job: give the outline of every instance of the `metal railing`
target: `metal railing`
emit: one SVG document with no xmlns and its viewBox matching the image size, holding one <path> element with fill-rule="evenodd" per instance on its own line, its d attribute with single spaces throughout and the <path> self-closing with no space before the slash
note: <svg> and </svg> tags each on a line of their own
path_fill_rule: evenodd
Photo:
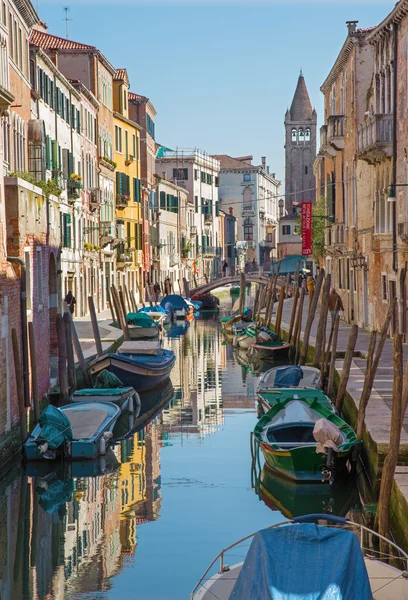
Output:
<svg viewBox="0 0 408 600">
<path fill-rule="evenodd" d="M 344 115 L 330 115 L 328 118 L 328 123 L 327 136 L 330 140 L 330 138 L 337 138 L 344 137 L 344 127 L 345 119 Z"/>
</svg>

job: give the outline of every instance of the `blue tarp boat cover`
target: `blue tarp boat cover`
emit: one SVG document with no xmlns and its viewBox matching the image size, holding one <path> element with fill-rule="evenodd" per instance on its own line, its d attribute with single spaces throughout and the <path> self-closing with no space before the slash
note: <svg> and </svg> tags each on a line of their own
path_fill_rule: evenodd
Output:
<svg viewBox="0 0 408 600">
<path fill-rule="evenodd" d="M 242 568 L 229 600 L 357 600 L 373 600 L 364 560 L 357 536 L 349 530 L 319 526 L 309 523 L 282 526 L 275 529 L 260 530 L 254 537 Z"/>
<path fill-rule="evenodd" d="M 146 306 L 142 308 L 140 308 L 138 312 L 141 313 L 147 313 L 152 312 L 161 313 L 165 315 L 167 314 L 166 310 L 160 305 L 156 305 L 154 306 L 149 306 L 151 307 Z"/>
<path fill-rule="evenodd" d="M 121 381 L 117 376 L 105 369 L 100 372 L 96 378 L 94 387 L 98 389 L 104 389 L 119 388 L 124 386 Z"/>
<path fill-rule="evenodd" d="M 274 387 L 292 387 L 297 386 L 303 377 L 303 369 L 299 366 L 289 366 L 289 367 L 278 369 L 275 376 L 274 383 Z"/>
<path fill-rule="evenodd" d="M 157 326 L 156 322 L 146 313 L 142 312 L 138 312 L 136 313 L 128 313 L 126 316 L 126 320 L 129 325 L 134 325 L 139 327 L 148 328 L 155 326 Z"/>
<path fill-rule="evenodd" d="M 189 307 L 182 296 L 175 294 L 170 294 L 172 295 L 168 295 L 163 298 L 160 304 L 163 308 L 166 308 L 167 303 L 171 304 L 174 310 L 180 310 L 184 309 L 188 312 L 189 311 Z"/>
<path fill-rule="evenodd" d="M 61 446 L 64 443 L 72 440 L 72 433 L 71 424 L 67 416 L 57 408 L 51 405 L 49 405 L 41 414 L 39 418 L 39 424 L 41 427 L 41 431 L 39 436 L 35 442 L 39 445 L 47 441 L 48 445 L 48 448 L 55 450 Z"/>
<path fill-rule="evenodd" d="M 39 504 L 44 511 L 50 514 L 54 513 L 63 505 L 64 505 L 71 500 L 74 489 L 74 482 L 72 478 L 64 481 L 58 480 L 54 480 L 48 485 L 47 489 L 41 488 L 36 490 L 40 496 Z"/>
</svg>

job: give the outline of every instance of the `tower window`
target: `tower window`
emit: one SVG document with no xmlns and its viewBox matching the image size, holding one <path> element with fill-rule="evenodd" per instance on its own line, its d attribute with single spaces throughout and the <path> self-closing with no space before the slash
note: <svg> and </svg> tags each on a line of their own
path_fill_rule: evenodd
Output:
<svg viewBox="0 0 408 600">
<path fill-rule="evenodd" d="M 304 131 L 303 128 L 300 128 L 299 131 L 298 138 L 300 142 L 303 142 L 305 139 Z"/>
<path fill-rule="evenodd" d="M 297 140 L 297 131 L 294 127 L 292 130 L 292 142 L 296 142 Z"/>
<path fill-rule="evenodd" d="M 305 133 L 305 141 L 310 141 L 311 137 L 311 132 L 310 128 L 306 128 Z"/>
<path fill-rule="evenodd" d="M 305 175 L 309 174 L 308 173 L 308 168 L 309 167 L 305 166 Z"/>
</svg>

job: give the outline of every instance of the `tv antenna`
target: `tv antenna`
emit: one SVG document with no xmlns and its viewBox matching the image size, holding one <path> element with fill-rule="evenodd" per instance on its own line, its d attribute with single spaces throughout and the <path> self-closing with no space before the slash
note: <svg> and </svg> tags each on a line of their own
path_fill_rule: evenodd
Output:
<svg viewBox="0 0 408 600">
<path fill-rule="evenodd" d="M 65 19 L 64 17 L 65 22 L 66 32 L 66 39 L 70 38 L 69 37 L 68 30 L 68 24 L 71 20 L 68 16 L 69 10 L 70 10 L 68 6 L 67 6 L 63 8 L 65 15 Z"/>
</svg>

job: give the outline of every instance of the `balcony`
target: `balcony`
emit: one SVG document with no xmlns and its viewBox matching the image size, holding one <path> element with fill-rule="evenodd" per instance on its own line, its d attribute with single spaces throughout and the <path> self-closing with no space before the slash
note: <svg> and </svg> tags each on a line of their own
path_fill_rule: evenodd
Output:
<svg viewBox="0 0 408 600">
<path fill-rule="evenodd" d="M 101 190 L 98 188 L 93 188 L 95 189 L 91 189 L 90 194 L 91 195 L 90 200 L 90 204 L 91 208 L 95 209 L 99 207 L 102 203 L 103 198 Z"/>
<path fill-rule="evenodd" d="M 171 253 L 169 259 L 169 263 L 170 267 L 173 267 L 178 265 L 179 263 L 179 254 L 177 253 Z"/>
<path fill-rule="evenodd" d="M 190 233 L 191 237 L 193 237 L 197 236 L 197 227 L 195 226 L 191 226 L 190 229 Z"/>
<path fill-rule="evenodd" d="M 213 223 L 213 215 L 211 214 L 205 214 L 204 217 L 204 224 L 207 225 L 212 225 Z"/>
<path fill-rule="evenodd" d="M 116 264 L 118 269 L 119 268 L 123 268 L 132 264 L 133 260 L 132 255 L 128 253 L 120 253 L 122 254 L 118 254 Z"/>
<path fill-rule="evenodd" d="M 373 165 L 389 158 L 392 156 L 393 136 L 392 115 L 385 115 L 377 114 L 371 116 L 358 126 L 358 157 Z"/>
<path fill-rule="evenodd" d="M 327 140 L 330 145 L 334 147 L 335 150 L 344 150 L 344 131 L 345 117 L 342 115 L 332 115 L 328 117 L 327 132 Z"/>
<path fill-rule="evenodd" d="M 130 201 L 130 195 L 126 194 L 117 194 L 116 199 L 116 207 L 119 208 L 126 208 L 128 205 Z"/>
<path fill-rule="evenodd" d="M 320 153 L 321 153 L 330 158 L 332 158 L 336 155 L 336 151 L 330 144 L 328 136 L 328 125 L 323 125 L 320 129 Z"/>
<path fill-rule="evenodd" d="M 207 247 L 203 247 L 202 252 L 202 254 L 203 256 L 212 257 L 216 255 L 216 247 L 208 246 Z"/>
<path fill-rule="evenodd" d="M 266 248 L 268 249 L 272 249 L 276 248 L 276 244 L 275 241 L 269 240 L 261 240 L 260 243 L 260 247 Z"/>
<path fill-rule="evenodd" d="M 253 205 L 252 204 L 250 205 L 244 205 L 242 209 L 242 217 L 254 217 L 255 215 L 255 210 Z"/>
</svg>

